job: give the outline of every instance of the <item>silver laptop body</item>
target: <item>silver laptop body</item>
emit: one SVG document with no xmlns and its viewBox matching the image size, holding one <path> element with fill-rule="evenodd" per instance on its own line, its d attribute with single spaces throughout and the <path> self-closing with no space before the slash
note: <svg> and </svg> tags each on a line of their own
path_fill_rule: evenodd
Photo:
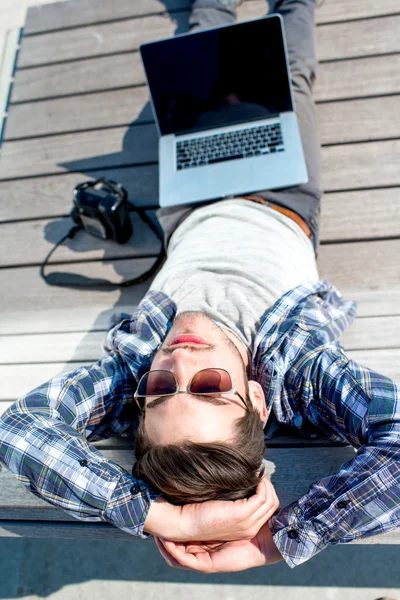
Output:
<svg viewBox="0 0 400 600">
<path fill-rule="evenodd" d="M 161 207 L 165 207 L 246 194 L 262 190 L 283 188 L 307 182 L 308 177 L 293 100 L 282 17 L 276 14 L 257 20 L 208 29 L 142 45 L 140 50 L 150 91 L 152 107 L 159 135 L 159 201 Z"/>
</svg>

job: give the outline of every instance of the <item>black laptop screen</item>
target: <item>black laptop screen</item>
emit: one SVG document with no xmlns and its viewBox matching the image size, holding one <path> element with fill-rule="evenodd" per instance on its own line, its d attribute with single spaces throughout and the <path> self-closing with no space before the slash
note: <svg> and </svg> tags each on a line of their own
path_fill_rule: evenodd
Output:
<svg viewBox="0 0 400 600">
<path fill-rule="evenodd" d="M 279 17 L 275 16 L 200 32 L 142 45 L 140 49 L 148 80 L 154 105 L 162 135 L 195 131 L 266 118 L 275 114 L 293 109 L 288 79 L 287 67 Z"/>
</svg>

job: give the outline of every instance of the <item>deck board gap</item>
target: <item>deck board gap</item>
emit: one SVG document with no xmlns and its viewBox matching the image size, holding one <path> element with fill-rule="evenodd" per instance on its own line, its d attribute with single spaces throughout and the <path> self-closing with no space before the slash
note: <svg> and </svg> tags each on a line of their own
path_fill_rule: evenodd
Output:
<svg viewBox="0 0 400 600">
<path fill-rule="evenodd" d="M 319 145 L 323 148 L 343 146 L 366 144 L 377 143 L 385 142 L 396 141 L 400 139 L 397 135 L 393 137 L 376 138 L 370 139 L 363 139 L 338 142 L 330 143 L 322 143 Z"/>
<path fill-rule="evenodd" d="M 34 179 L 39 179 L 45 177 L 49 177 L 66 175 L 77 174 L 81 175 L 87 173 L 92 175 L 93 171 L 101 171 L 102 173 L 118 169 L 123 169 L 140 168 L 150 166 L 158 166 L 158 162 L 154 161 L 148 161 L 150 162 L 134 163 L 125 163 L 113 165 L 109 167 L 99 167 L 95 169 L 89 167 L 87 168 L 82 168 L 78 170 L 69 170 L 63 173 L 43 172 L 36 174 L 11 177 L 0 178 L 0 183 L 10 182 L 14 181 Z M 146 210 L 152 208 L 151 206 L 146 206 Z M 390 187 L 397 187 L 396 184 Z M 155 208 L 159 208 L 159 206 L 155 206 Z"/>
<path fill-rule="evenodd" d="M 141 120 L 140 122 L 132 122 L 113 124 L 108 125 L 91 127 L 82 129 L 75 129 L 43 133 L 36 133 L 33 135 L 17 137 L 4 137 L 3 143 L 12 142 L 17 142 L 38 139 L 50 138 L 65 135 L 71 135 L 76 134 L 110 130 L 111 129 L 128 128 L 144 125 L 154 125 L 154 121 Z"/>
<path fill-rule="evenodd" d="M 320 243 L 321 246 L 330 246 L 340 244 L 348 244 L 370 242 L 393 241 L 399 240 L 400 236 L 382 236 L 378 237 L 371 237 L 351 239 L 340 239 L 340 238 L 333 240 L 322 240 Z"/>
<path fill-rule="evenodd" d="M 67 262 L 63 261 L 53 261 L 47 265 L 47 269 L 57 266 L 63 266 L 67 267 L 71 265 L 88 263 L 107 263 L 125 260 L 140 260 L 144 259 L 157 258 L 158 253 L 144 253 L 146 254 L 109 257 L 95 258 L 75 259 Z M 0 265 L 0 271 L 17 269 L 32 268 L 37 268 L 42 266 L 42 260 L 41 262 L 7 265 Z M 98 282 L 91 285 L 78 286 L 83 288 L 88 287 L 107 287 L 119 285 L 118 283 L 106 282 L 103 286 L 101 280 L 94 280 Z M 76 287 L 76 285 L 72 284 L 66 287 Z M 53 276 L 56 273 L 52 273 Z"/>
<path fill-rule="evenodd" d="M 352 60 L 356 60 L 387 57 L 396 56 L 400 55 L 398 51 L 392 51 L 386 53 L 359 55 L 325 59 L 321 59 L 318 61 L 320 65 L 325 64 L 335 63 L 339 63 Z M 23 67 L 24 69 L 28 67 Z"/>
<path fill-rule="evenodd" d="M 76 58 L 72 58 L 66 59 L 50 62 L 40 63 L 32 65 L 21 66 L 17 68 L 17 71 L 26 71 L 26 70 L 59 65 L 71 63 L 81 62 L 83 60 L 92 60 L 111 57 L 116 56 L 134 54 L 138 53 L 140 51 L 137 49 L 132 49 L 128 50 L 121 50 L 113 52 L 106 53 Z"/>
<path fill-rule="evenodd" d="M 38 103 L 44 101 L 55 100 L 59 100 L 67 98 L 76 97 L 88 96 L 97 94 L 101 93 L 102 94 L 110 93 L 132 89 L 141 88 L 145 87 L 146 85 L 144 82 L 139 84 L 134 84 L 122 86 L 113 87 L 104 89 L 103 88 L 79 92 L 67 93 L 59 94 L 61 95 L 46 96 L 35 98 L 17 101 L 11 101 L 9 106 L 16 106 L 26 104 L 34 103 Z M 391 95 L 396 95 L 394 94 L 388 94 Z"/>
<path fill-rule="evenodd" d="M 92 328 L 85 330 L 67 330 L 53 331 L 45 332 L 46 335 L 51 335 L 76 334 L 102 333 L 107 333 L 109 329 L 103 328 Z M 45 333 L 41 331 L 39 332 L 32 332 L 26 333 L 22 332 L 12 333 L 0 333 L 0 338 L 16 337 L 35 336 L 41 336 Z M 115 312 L 119 312 L 118 311 L 116 306 Z"/>
<path fill-rule="evenodd" d="M 319 22 L 315 25 L 318 27 L 330 26 L 335 25 L 341 25 L 349 23 L 358 22 L 369 21 L 379 19 L 393 18 L 394 17 L 400 16 L 400 12 L 396 11 L 392 13 L 385 14 L 379 15 L 368 15 L 357 17 L 352 17 L 333 21 L 329 21 Z"/>
<path fill-rule="evenodd" d="M 360 96 L 354 96 L 334 98 L 319 100 L 314 101 L 315 105 L 324 105 L 334 103 L 348 102 L 360 100 L 365 100 L 376 99 L 400 96 L 400 92 L 388 92 L 390 93 L 375 94 L 371 94 Z"/>
</svg>

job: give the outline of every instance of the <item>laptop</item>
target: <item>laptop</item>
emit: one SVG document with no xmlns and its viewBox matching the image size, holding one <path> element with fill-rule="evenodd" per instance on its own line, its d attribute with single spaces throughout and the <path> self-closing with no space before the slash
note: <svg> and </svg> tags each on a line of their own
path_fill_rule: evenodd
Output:
<svg viewBox="0 0 400 600">
<path fill-rule="evenodd" d="M 278 189 L 308 182 L 308 178 L 297 119 L 295 115 L 282 16 L 274 14 L 260 19 L 185 34 L 141 45 L 140 51 L 150 92 L 152 107 L 159 136 L 159 199 L 161 208 L 241 195 L 267 189 Z"/>
</svg>

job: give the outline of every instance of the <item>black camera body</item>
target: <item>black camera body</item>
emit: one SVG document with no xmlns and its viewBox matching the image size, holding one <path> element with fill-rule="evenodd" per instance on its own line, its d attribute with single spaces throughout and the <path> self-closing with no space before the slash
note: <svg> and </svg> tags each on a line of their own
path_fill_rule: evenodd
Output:
<svg viewBox="0 0 400 600">
<path fill-rule="evenodd" d="M 77 186 L 74 190 L 73 208 L 71 212 L 71 217 L 75 223 L 82 226 L 90 234 L 103 239 L 111 239 L 120 244 L 126 243 L 132 235 L 132 227 L 129 212 L 129 206 L 126 190 L 120 185 L 112 181 L 103 178 L 92 182 L 85 182 Z"/>
</svg>

